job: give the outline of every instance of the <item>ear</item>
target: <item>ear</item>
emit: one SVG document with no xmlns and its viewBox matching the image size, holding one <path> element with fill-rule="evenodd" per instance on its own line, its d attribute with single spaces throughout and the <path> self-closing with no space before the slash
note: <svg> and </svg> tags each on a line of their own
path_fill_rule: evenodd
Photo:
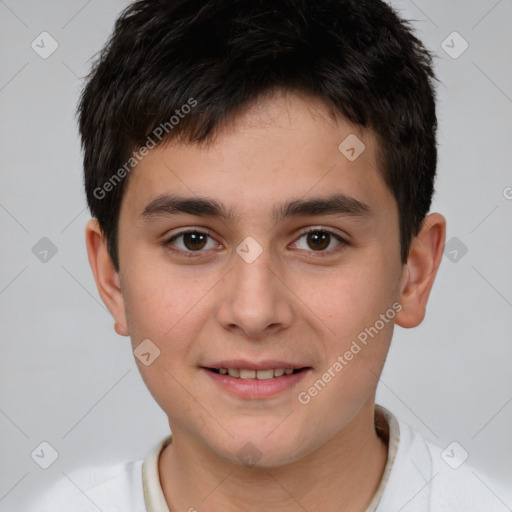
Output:
<svg viewBox="0 0 512 512">
<path fill-rule="evenodd" d="M 427 216 L 418 235 L 412 240 L 407 262 L 404 268 L 402 277 L 400 303 L 403 309 L 396 315 L 396 324 L 406 328 L 415 327 L 423 321 L 426 310 L 426 306 L 443 253 L 446 233 L 446 221 L 442 215 L 434 213 Z"/>
<path fill-rule="evenodd" d="M 126 319 L 124 299 L 119 276 L 114 266 L 111 258 L 108 252 L 105 237 L 98 223 L 97 219 L 91 219 L 86 226 L 86 242 L 89 261 L 95 280 L 98 291 L 102 300 L 115 319 L 115 329 L 118 334 L 124 336 L 129 336 Z"/>
</svg>

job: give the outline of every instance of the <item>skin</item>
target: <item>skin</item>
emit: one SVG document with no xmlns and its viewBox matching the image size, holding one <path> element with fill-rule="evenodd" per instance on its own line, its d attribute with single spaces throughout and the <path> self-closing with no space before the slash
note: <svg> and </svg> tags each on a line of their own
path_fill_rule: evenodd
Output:
<svg viewBox="0 0 512 512">
<path fill-rule="evenodd" d="M 89 259 L 101 297 L 115 319 L 117 333 L 130 336 L 133 348 L 149 338 L 162 353 L 149 367 L 136 360 L 146 385 L 168 417 L 174 440 L 160 456 L 159 466 L 163 490 L 171 511 L 260 511 L 338 510 L 365 511 L 381 480 L 388 449 L 374 429 L 375 391 L 391 341 L 394 322 L 389 322 L 306 406 L 298 402 L 297 395 L 312 386 L 364 330 L 374 324 L 396 302 L 402 308 L 393 321 L 405 328 L 421 323 L 445 243 L 445 220 L 440 214 L 430 214 L 412 245 L 406 266 L 400 262 L 399 223 L 396 201 L 380 175 L 373 133 L 334 117 L 321 101 L 288 93 L 277 93 L 257 101 L 222 129 L 208 146 L 173 141 L 150 152 L 131 173 L 122 203 L 119 225 L 120 273 L 115 272 L 98 222 L 92 219 L 85 228 Z M 241 399 L 221 390 L 199 367 L 205 363 L 230 358 L 281 359 L 312 368 L 296 387 L 266 399 Z M 369 216 L 329 215 L 288 218 L 276 223 L 269 217 L 273 207 L 291 198 L 325 197 L 337 191 L 369 205 Z M 146 205 L 162 193 L 215 198 L 239 215 L 233 222 L 186 214 L 145 219 L 140 216 Z M 194 259 L 171 253 L 166 242 L 171 236 L 190 227 L 211 234 Z M 352 163 L 337 148 L 350 133 L 365 143 L 366 150 Z M 343 245 L 331 236 L 328 248 L 320 248 L 300 231 L 315 228 L 338 234 L 349 242 Z M 249 235 L 263 248 L 260 257 L 247 264 L 235 249 Z M 249 441 L 262 453 L 257 465 L 244 467 L 236 453 Z M 180 236 L 171 247 L 185 252 L 195 245 Z"/>
</svg>

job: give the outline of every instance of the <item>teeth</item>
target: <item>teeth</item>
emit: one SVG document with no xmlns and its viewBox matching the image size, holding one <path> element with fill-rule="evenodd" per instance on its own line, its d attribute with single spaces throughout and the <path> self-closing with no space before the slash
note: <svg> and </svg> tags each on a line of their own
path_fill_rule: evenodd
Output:
<svg viewBox="0 0 512 512">
<path fill-rule="evenodd" d="M 273 378 L 274 376 L 274 370 L 270 369 L 268 370 L 261 370 L 256 372 L 256 378 L 260 380 L 264 380 Z"/>
<path fill-rule="evenodd" d="M 287 369 L 276 369 L 258 370 L 258 371 L 246 369 L 227 368 L 220 368 L 219 372 L 222 376 L 227 374 L 232 377 L 240 378 L 245 379 L 250 379 L 267 380 L 276 377 L 280 377 L 284 375 L 290 375 L 295 371 L 291 368 Z"/>
</svg>

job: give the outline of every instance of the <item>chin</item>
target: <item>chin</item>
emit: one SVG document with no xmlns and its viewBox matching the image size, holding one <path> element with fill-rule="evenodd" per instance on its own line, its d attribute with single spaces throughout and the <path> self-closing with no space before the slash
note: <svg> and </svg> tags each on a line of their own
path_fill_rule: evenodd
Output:
<svg viewBox="0 0 512 512">
<path fill-rule="evenodd" d="M 219 456 L 226 459 L 231 463 L 242 466 L 266 468 L 279 467 L 294 462 L 300 458 L 298 448 L 300 445 L 297 440 L 299 438 L 290 432 L 284 432 L 279 435 L 272 431 L 278 423 L 274 423 L 273 428 L 261 428 L 237 429 L 234 438 L 229 437 L 223 445 L 216 447 L 211 445 L 212 449 L 217 452 Z"/>
</svg>

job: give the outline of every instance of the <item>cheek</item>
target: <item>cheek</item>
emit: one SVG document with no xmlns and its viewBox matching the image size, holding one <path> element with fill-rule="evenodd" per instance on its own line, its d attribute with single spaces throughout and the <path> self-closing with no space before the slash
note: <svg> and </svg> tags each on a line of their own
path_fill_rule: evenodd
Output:
<svg viewBox="0 0 512 512">
<path fill-rule="evenodd" d="M 168 339 L 176 336 L 183 328 L 184 320 L 188 321 L 201 310 L 202 301 L 212 286 L 207 276 L 203 279 L 193 278 L 186 276 L 186 272 L 179 272 L 169 266 L 146 265 L 138 267 L 132 266 L 126 280 L 127 284 L 124 291 L 124 296 L 131 338 L 136 342 L 142 337 L 157 340 L 163 345 L 168 344 Z"/>
<path fill-rule="evenodd" d="M 196 276 L 186 275 L 186 270 L 179 271 L 168 266 L 149 265 L 139 269 L 132 267 L 124 293 L 128 326 L 133 350 L 144 340 L 149 339 L 158 349 L 159 355 L 154 364 L 147 366 L 136 360 L 140 373 L 156 400 L 162 405 L 165 396 L 157 397 L 161 390 L 166 390 L 164 394 L 178 396 L 180 391 L 177 382 L 185 382 L 191 367 L 195 365 L 200 355 L 200 347 L 195 341 L 201 339 L 205 323 L 209 321 L 214 306 L 212 288 L 218 280 L 211 275 L 200 279 Z"/>
<path fill-rule="evenodd" d="M 393 273 L 385 264 L 382 259 L 374 258 L 358 265 L 349 265 L 334 269 L 323 277 L 303 277 L 296 282 L 294 286 L 299 297 L 303 297 L 308 309 L 323 323 L 328 337 L 346 342 L 356 338 L 358 334 L 366 328 L 372 326 L 392 305 L 395 300 L 397 285 L 391 283 L 396 280 L 392 277 Z M 389 328 L 380 329 L 389 333 Z M 342 349 L 344 342 L 338 348 Z"/>
<path fill-rule="evenodd" d="M 385 361 L 391 340 L 397 305 L 392 283 L 394 272 L 386 261 L 376 253 L 375 257 L 365 259 L 358 264 L 339 269 L 326 280 L 321 288 L 316 287 L 314 293 L 309 292 L 307 306 L 325 323 L 324 355 L 319 373 L 301 388 L 305 402 L 311 400 L 311 407 L 320 413 L 334 403 L 344 406 L 347 415 L 359 407 L 362 400 L 369 397 L 373 392 Z"/>
<path fill-rule="evenodd" d="M 134 268 L 124 293 L 127 319 L 135 360 L 142 378 L 155 401 L 166 411 L 177 409 L 183 414 L 190 414 L 192 406 L 180 383 L 187 382 L 188 360 L 192 360 L 192 349 L 190 341 L 198 336 L 200 326 L 197 317 L 201 312 L 202 303 L 200 299 L 205 293 L 201 287 L 191 287 L 192 292 L 184 292 L 185 286 L 189 284 L 186 279 L 165 279 L 157 270 L 152 278 L 151 273 L 136 272 Z M 157 356 L 148 366 L 137 356 L 137 346 L 149 339 Z"/>
</svg>

